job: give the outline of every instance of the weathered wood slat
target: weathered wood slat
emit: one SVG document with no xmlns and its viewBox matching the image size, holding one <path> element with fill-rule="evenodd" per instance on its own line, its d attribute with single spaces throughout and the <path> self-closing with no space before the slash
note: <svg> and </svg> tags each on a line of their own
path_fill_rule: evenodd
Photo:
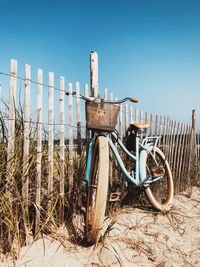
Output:
<svg viewBox="0 0 200 267">
<path fill-rule="evenodd" d="M 144 137 L 146 138 L 148 136 L 150 128 L 149 130 L 149 128 L 145 130 Z M 145 112 L 145 114 L 144 121 L 147 122 L 148 122 L 148 114 L 149 116 L 148 112 Z"/>
<path fill-rule="evenodd" d="M 17 61 L 12 59 L 11 61 L 10 72 L 10 77 L 9 96 L 9 111 L 8 117 L 9 115 L 8 128 L 8 138 L 7 157 L 7 163 L 8 161 L 7 168 L 7 176 L 8 182 L 10 179 L 9 174 L 11 173 L 10 169 L 12 166 L 13 162 L 13 158 L 15 146 L 15 116 L 16 98 L 17 78 Z"/>
<path fill-rule="evenodd" d="M 130 120 L 132 123 L 133 119 L 133 106 L 131 106 L 130 109 Z"/>
<path fill-rule="evenodd" d="M 135 121 L 138 122 L 139 122 L 139 118 L 138 113 L 139 113 L 138 109 L 135 109 L 135 115 L 134 113 Z"/>
<path fill-rule="evenodd" d="M 143 111 L 141 109 L 139 112 L 139 121 L 142 122 L 143 122 Z"/>
<path fill-rule="evenodd" d="M 159 116 L 158 127 L 158 136 L 162 137 L 161 136 L 163 124 L 162 121 L 162 116 Z M 162 145 L 161 144 L 161 138 L 159 138 L 158 142 L 158 146 Z"/>
<path fill-rule="evenodd" d="M 184 138 L 183 142 L 184 146 L 183 159 L 183 171 L 182 173 L 184 177 L 184 179 L 186 179 L 187 169 L 188 168 L 187 159 L 188 141 L 189 129 L 189 125 L 186 125 Z"/>
<path fill-rule="evenodd" d="M 89 88 L 88 84 L 85 84 L 84 87 L 84 96 L 87 97 L 89 96 Z M 86 127 L 85 130 L 86 141 L 87 145 L 90 139 L 90 132 Z M 85 106 L 85 103 L 84 104 Z"/>
<path fill-rule="evenodd" d="M 150 124 L 149 135 L 151 136 L 153 133 L 153 115 L 151 112 L 150 117 Z"/>
<path fill-rule="evenodd" d="M 64 221 L 64 206 L 65 198 L 64 200 L 65 192 L 65 148 L 65 79 L 62 75 L 60 78 L 60 97 L 59 101 L 60 113 L 60 149 L 59 147 L 60 153 L 60 165 L 59 163 L 60 169 L 60 213 L 60 222 L 63 223 Z"/>
<path fill-rule="evenodd" d="M 129 124 L 129 110 L 127 102 L 125 105 L 125 127 L 124 132 L 126 133 L 127 128 L 128 130 Z"/>
<path fill-rule="evenodd" d="M 106 87 L 104 90 L 104 100 L 107 100 L 108 92 Z"/>
<path fill-rule="evenodd" d="M 166 148 L 165 149 L 166 141 L 166 129 L 167 131 L 166 122 L 167 121 L 166 116 L 164 116 L 163 125 L 163 131 L 162 135 L 163 133 L 162 144 L 162 148 L 165 154 L 165 150 Z"/>
<path fill-rule="evenodd" d="M 30 140 L 29 136 L 30 132 L 30 99 L 31 79 L 31 69 L 30 65 L 26 64 L 25 67 L 25 81 L 24 100 L 24 136 L 23 155 L 23 170 L 22 189 L 22 193 L 24 201 L 25 206 L 27 209 L 28 205 L 28 199 L 29 181 L 29 175 L 28 171 L 29 167 L 29 148 Z"/>
<path fill-rule="evenodd" d="M 192 139 L 193 131 L 192 127 L 189 127 L 188 142 L 188 154 L 187 163 L 188 167 L 187 172 L 187 176 L 188 184 L 191 185 L 191 179 L 190 175 L 191 167 L 192 163 L 191 165 L 192 155 Z"/>
<path fill-rule="evenodd" d="M 183 181 L 183 177 L 181 177 L 183 174 L 183 163 L 182 165 L 183 160 L 183 156 L 184 146 L 183 144 L 186 127 L 185 124 L 183 124 L 182 135 L 181 134 L 180 147 L 179 163 L 179 169 L 177 178 L 179 182 L 180 181 L 181 188 L 180 188 L 181 190 L 184 189 L 182 185 L 181 178 Z"/>
<path fill-rule="evenodd" d="M 49 169 L 48 180 L 48 194 L 49 198 L 48 209 L 48 213 L 50 213 L 52 208 L 52 201 L 51 201 L 53 190 L 53 183 L 54 163 L 54 156 L 53 158 L 54 150 L 54 74 L 53 72 L 49 72 L 49 79 L 48 98 L 48 165 Z"/>
<path fill-rule="evenodd" d="M 120 104 L 119 119 L 119 128 L 120 132 L 119 130 L 120 136 L 121 141 L 123 137 L 123 118 L 122 114 L 123 112 L 123 104 Z"/>
<path fill-rule="evenodd" d="M 99 88 L 98 83 L 98 54 L 94 51 L 93 50 L 90 54 L 90 84 L 91 92 L 91 96 L 98 97 L 99 92 L 98 91 L 98 86 Z"/>
<path fill-rule="evenodd" d="M 35 225 L 36 233 L 38 233 L 40 228 L 40 214 L 41 208 L 40 210 L 41 202 L 41 172 L 42 148 L 42 102 L 43 96 L 42 92 L 43 86 L 42 87 L 43 81 L 43 71 L 42 69 L 38 69 L 37 74 L 37 82 L 38 80 L 37 88 L 37 149 L 36 168 L 36 215 L 36 220 Z"/>
<path fill-rule="evenodd" d="M 177 189 L 179 189 L 180 184 L 179 175 L 178 177 L 181 166 L 180 165 L 180 160 L 181 144 L 183 132 L 183 123 L 181 123 L 180 126 L 179 136 L 178 141 L 178 145 L 177 160 L 177 169 L 175 178 L 176 178 L 177 185 Z"/>
<path fill-rule="evenodd" d="M 113 178 L 113 155 L 114 154 L 110 153 L 109 158 L 110 159 L 109 166 L 109 179 L 111 182 L 112 184 Z M 114 98 L 112 91 L 110 94 L 110 100 L 113 101 L 113 96 Z"/>
<path fill-rule="evenodd" d="M 169 161 L 169 160 L 168 156 L 169 158 L 170 148 L 170 140 L 171 130 L 172 120 L 170 119 L 168 119 L 167 129 L 166 140 L 166 150 L 165 154 L 168 161 Z"/>
<path fill-rule="evenodd" d="M 139 121 L 142 122 L 143 122 L 143 112 L 144 111 L 140 110 L 139 115 Z M 140 135 L 143 140 L 144 135 L 143 131 Z"/>
<path fill-rule="evenodd" d="M 171 140 L 171 144 L 170 148 L 171 146 L 169 158 L 171 166 L 172 166 L 173 162 L 173 157 L 175 149 L 175 139 L 176 125 L 177 124 L 175 120 L 172 127 L 172 129 L 171 136 L 172 134 Z"/>
<path fill-rule="evenodd" d="M 170 136 L 169 151 L 168 157 L 169 159 L 170 165 L 172 165 L 172 161 L 173 147 L 173 134 L 175 127 L 176 123 L 173 119 L 171 126 Z"/>
<path fill-rule="evenodd" d="M 172 170 L 173 172 L 173 176 L 175 176 L 177 169 L 177 162 L 178 146 L 178 139 L 179 135 L 180 123 L 177 123 L 176 131 L 175 134 L 176 136 L 175 141 L 175 145 L 174 154 L 173 161 L 171 165 Z"/>
<path fill-rule="evenodd" d="M 159 135 L 158 134 L 158 125 L 159 115 L 156 114 L 155 123 L 155 136 Z"/>
<path fill-rule="evenodd" d="M 69 172 L 68 177 L 69 181 L 69 193 L 73 192 L 72 191 L 73 185 L 73 171 L 74 173 L 73 166 L 74 149 L 73 144 L 73 105 L 72 88 L 72 83 L 69 83 L 68 86 L 69 95 L 68 100 L 69 119 L 69 124 L 68 128 L 69 134 Z"/>
<path fill-rule="evenodd" d="M 76 82 L 76 106 L 77 122 L 77 146 L 78 144 L 77 149 L 78 156 L 79 155 L 81 155 L 82 147 L 82 143 L 81 126 L 81 117 L 80 100 L 80 86 L 79 82 Z"/>
</svg>

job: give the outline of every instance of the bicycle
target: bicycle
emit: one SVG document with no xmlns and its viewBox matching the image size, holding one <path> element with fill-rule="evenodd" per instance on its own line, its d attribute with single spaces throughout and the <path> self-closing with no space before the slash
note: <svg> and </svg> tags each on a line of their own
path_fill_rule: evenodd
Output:
<svg viewBox="0 0 200 267">
<path fill-rule="evenodd" d="M 144 129 L 148 129 L 151 125 L 147 122 L 142 123 L 134 122 L 130 122 L 130 131 L 134 132 L 135 140 L 135 153 L 131 153 L 125 146 L 120 139 L 118 134 L 115 129 L 117 123 L 117 119 L 120 108 L 120 104 L 128 100 L 136 104 L 139 100 L 128 97 L 118 101 L 108 101 L 98 98 L 89 98 L 82 96 L 80 97 L 86 101 L 86 127 L 93 130 L 93 137 L 90 141 L 87 154 L 86 173 L 85 179 L 88 185 L 86 217 L 86 222 L 87 240 L 92 244 L 96 243 L 99 239 L 104 220 L 108 195 L 109 173 L 109 147 L 127 181 L 136 187 L 143 187 L 149 201 L 153 208 L 160 211 L 168 211 L 172 207 L 174 192 L 174 185 L 171 170 L 168 162 L 164 154 L 158 147 L 159 136 L 150 136 L 142 139 L 140 134 Z M 122 153 L 126 155 L 131 161 L 135 162 L 134 169 L 130 170 L 126 168 L 115 144 L 121 149 Z"/>
</svg>

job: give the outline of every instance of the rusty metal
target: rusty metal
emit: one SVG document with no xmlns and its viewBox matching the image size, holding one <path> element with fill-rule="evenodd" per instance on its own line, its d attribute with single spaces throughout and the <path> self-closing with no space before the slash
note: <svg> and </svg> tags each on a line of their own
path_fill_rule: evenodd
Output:
<svg viewBox="0 0 200 267">
<path fill-rule="evenodd" d="M 122 200 L 121 199 L 121 192 L 115 192 L 110 194 L 109 202 L 114 202 Z"/>
</svg>

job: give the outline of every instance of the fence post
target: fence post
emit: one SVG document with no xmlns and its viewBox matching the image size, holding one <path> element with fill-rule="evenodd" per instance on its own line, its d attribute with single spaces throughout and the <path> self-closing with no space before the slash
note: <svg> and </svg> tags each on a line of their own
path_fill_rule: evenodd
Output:
<svg viewBox="0 0 200 267">
<path fill-rule="evenodd" d="M 73 156 L 74 158 L 73 149 L 73 105 L 72 88 L 72 84 L 70 83 L 68 84 L 69 88 L 68 87 L 69 95 L 68 101 L 69 109 L 69 143 L 69 174 L 68 179 L 69 177 L 69 196 L 72 192 L 73 184 Z"/>
<path fill-rule="evenodd" d="M 9 98 L 9 112 L 8 131 L 8 138 L 7 157 L 7 163 L 8 161 L 7 168 L 7 176 L 8 174 L 7 180 L 9 181 L 11 177 L 10 176 L 9 174 L 13 172 L 10 171 L 11 166 L 12 168 L 13 161 L 13 157 L 15 145 L 15 115 L 16 101 L 16 97 L 17 77 L 17 61 L 12 59 L 11 61 L 11 65 L 10 74 L 11 75 L 10 79 Z"/>
<path fill-rule="evenodd" d="M 50 214 L 52 207 L 52 203 L 51 198 L 52 200 L 53 186 L 53 173 L 54 167 L 53 169 L 54 164 L 53 163 L 54 143 L 54 134 L 53 130 L 54 126 L 53 124 L 54 114 L 54 73 L 50 72 L 49 73 L 49 81 L 48 100 L 48 165 L 49 169 L 48 180 L 48 195 L 49 199 L 48 206 L 48 214 Z"/>
<path fill-rule="evenodd" d="M 133 122 L 133 108 L 131 104 L 130 111 L 130 122 Z"/>
<path fill-rule="evenodd" d="M 122 141 L 123 137 L 123 119 L 122 115 L 123 109 L 123 104 L 120 104 L 119 119 L 119 126 L 120 138 Z"/>
<path fill-rule="evenodd" d="M 26 64 L 25 67 L 25 82 L 24 101 L 24 137 L 23 156 L 23 170 L 22 187 L 23 185 L 22 193 L 24 201 L 25 206 L 27 209 L 28 203 L 28 195 L 29 177 L 28 173 L 29 161 L 29 147 L 30 139 L 29 141 L 30 127 L 30 98 L 31 78 L 31 69 L 30 65 Z"/>
<path fill-rule="evenodd" d="M 108 92 L 106 87 L 104 90 L 104 100 L 108 100 L 107 99 Z"/>
<path fill-rule="evenodd" d="M 90 132 L 87 128 L 86 126 L 85 131 L 85 140 L 86 144 L 88 144 L 90 139 Z M 89 92 L 87 91 L 89 91 L 89 87 L 88 84 L 85 84 L 84 87 L 84 96 L 87 97 L 89 96 Z"/>
<path fill-rule="evenodd" d="M 76 106 L 77 122 L 77 146 L 78 144 L 77 151 L 78 155 L 81 155 L 82 146 L 81 131 L 81 117 L 80 100 L 80 86 L 79 82 L 76 82 Z"/>
<path fill-rule="evenodd" d="M 36 169 L 36 215 L 36 220 L 35 225 L 36 235 L 39 231 L 40 227 L 40 214 L 41 190 L 41 170 L 42 150 L 42 91 L 43 85 L 42 87 L 43 81 L 43 71 L 42 69 L 38 69 L 37 76 L 38 83 L 37 100 L 37 150 Z"/>
<path fill-rule="evenodd" d="M 129 127 L 129 108 L 127 102 L 125 105 L 125 134 L 126 136 L 126 132 Z"/>
<path fill-rule="evenodd" d="M 193 160 L 195 163 L 197 167 L 197 157 L 196 142 L 196 110 L 192 110 L 192 146 Z"/>
<path fill-rule="evenodd" d="M 91 96 L 96 97 L 94 98 L 98 97 L 99 92 L 98 91 L 98 56 L 97 52 L 93 51 L 90 54 L 90 82 Z"/>
<path fill-rule="evenodd" d="M 196 110 L 194 110 L 196 109 L 192 110 L 192 127 L 191 144 L 191 152 L 190 161 L 191 159 L 190 165 L 190 169 L 192 166 L 192 171 L 195 179 L 196 179 L 196 175 L 197 159 L 197 155 L 196 138 Z"/>
<path fill-rule="evenodd" d="M 60 215 L 60 219 L 61 225 L 64 221 L 64 194 L 65 192 L 64 187 L 65 165 L 64 167 L 65 161 L 65 91 L 64 93 L 65 87 L 65 79 L 62 75 L 60 78 L 60 212 L 59 217 Z"/>
</svg>

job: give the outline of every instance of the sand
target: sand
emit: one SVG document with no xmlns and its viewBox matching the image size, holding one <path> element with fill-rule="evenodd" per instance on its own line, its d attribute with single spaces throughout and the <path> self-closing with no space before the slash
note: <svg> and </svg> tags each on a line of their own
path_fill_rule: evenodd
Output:
<svg viewBox="0 0 200 267">
<path fill-rule="evenodd" d="M 171 211 L 166 215 L 135 208 L 124 208 L 112 215 L 112 218 L 107 219 L 105 223 L 106 227 L 110 227 L 102 241 L 95 246 L 85 247 L 70 242 L 69 235 L 66 229 L 62 228 L 58 229 L 56 235 L 59 236 L 58 240 L 49 236 L 44 236 L 31 244 L 30 246 L 23 247 L 20 252 L 18 260 L 14 262 L 10 258 L 4 259 L 4 262 L 0 263 L 0 267 L 11 267 L 15 266 L 19 267 L 48 267 L 52 266 L 65 267 L 82 266 L 86 267 L 93 266 L 117 266 L 146 267 L 155 266 L 159 267 L 182 266 L 200 266 L 200 190 L 194 187 L 190 197 L 185 193 L 175 196 L 174 205 Z"/>
</svg>

